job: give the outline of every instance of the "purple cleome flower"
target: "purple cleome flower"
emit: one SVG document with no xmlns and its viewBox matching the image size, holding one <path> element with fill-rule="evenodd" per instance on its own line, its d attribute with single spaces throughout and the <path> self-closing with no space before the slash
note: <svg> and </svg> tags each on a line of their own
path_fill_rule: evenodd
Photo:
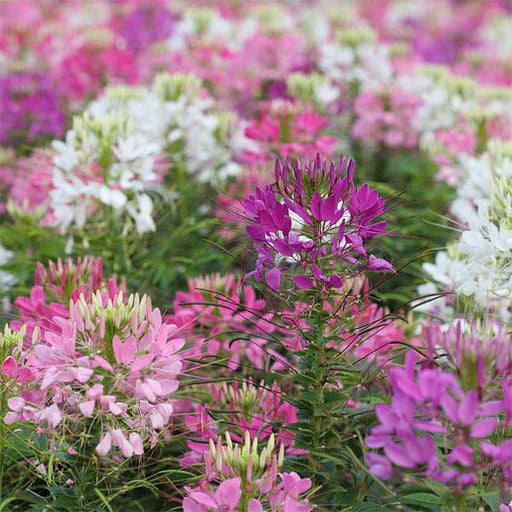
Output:
<svg viewBox="0 0 512 512">
<path fill-rule="evenodd" d="M 367 253 L 364 245 L 370 239 L 385 232 L 386 222 L 378 219 L 384 211 L 385 201 L 366 184 L 358 188 L 353 183 L 354 161 L 343 155 L 338 164 L 322 160 L 318 154 L 313 162 L 287 159 L 283 165 L 277 159 L 275 165 L 275 183 L 258 189 L 242 201 L 242 206 L 249 221 L 246 232 L 254 242 L 258 257 L 255 271 L 250 273 L 259 281 L 265 276 L 266 283 L 275 291 L 281 287 L 283 271 L 292 266 L 299 271 L 294 273 L 293 282 L 296 287 L 303 289 L 313 288 L 317 286 L 338 288 L 342 286 L 344 277 L 366 270 L 395 272 L 390 263 Z"/>
<path fill-rule="evenodd" d="M 51 78 L 47 74 L 40 72 L 24 72 L 9 74 L 0 78 L 0 117 L 2 121 L 0 125 L 0 143 L 10 143 L 23 139 L 32 143 L 38 135 L 53 136 L 58 136 L 63 133 L 65 122 L 65 117 L 59 106 L 58 101 Z"/>
<path fill-rule="evenodd" d="M 170 10 L 164 5 L 157 3 L 148 2 L 137 7 L 124 18 L 119 21 L 119 25 L 116 30 L 125 38 L 128 49 L 132 52 L 138 53 L 144 51 L 153 43 L 167 39 L 172 33 L 179 16 Z"/>
<path fill-rule="evenodd" d="M 393 473 L 393 465 L 414 471 L 432 479 L 459 487 L 464 487 L 478 483 L 478 469 L 491 466 L 501 470 L 504 478 L 512 478 L 512 465 L 510 457 L 512 442 L 506 441 L 500 445 L 490 444 L 489 439 L 499 425 L 500 415 L 512 407 L 508 405 L 507 395 L 512 389 L 512 383 L 503 383 L 503 399 L 482 399 L 476 390 L 463 391 L 455 376 L 440 369 L 415 367 L 416 355 L 414 351 L 408 351 L 404 368 L 396 366 L 390 369 L 389 378 L 393 388 L 392 405 L 378 404 L 375 409 L 380 424 L 373 428 L 365 443 L 370 448 L 383 450 L 384 454 L 370 453 L 365 457 L 371 473 L 382 479 L 390 479 Z M 436 444 L 435 436 L 443 437 L 444 441 Z M 445 447 L 438 451 L 435 445 Z"/>
</svg>

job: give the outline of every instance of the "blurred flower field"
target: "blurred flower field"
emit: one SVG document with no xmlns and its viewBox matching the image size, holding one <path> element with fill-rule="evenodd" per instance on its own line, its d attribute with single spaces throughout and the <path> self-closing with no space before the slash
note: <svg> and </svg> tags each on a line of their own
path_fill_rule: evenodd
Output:
<svg viewBox="0 0 512 512">
<path fill-rule="evenodd" d="M 0 511 L 369 512 L 512 512 L 512 46 L 512 6 L 508 0 L 0 0 Z"/>
</svg>

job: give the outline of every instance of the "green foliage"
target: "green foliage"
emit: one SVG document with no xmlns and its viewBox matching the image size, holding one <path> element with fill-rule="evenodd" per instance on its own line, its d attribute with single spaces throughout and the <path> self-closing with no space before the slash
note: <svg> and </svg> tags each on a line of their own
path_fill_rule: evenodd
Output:
<svg viewBox="0 0 512 512">
<path fill-rule="evenodd" d="M 448 185 L 435 179 L 437 168 L 427 156 L 422 153 L 407 151 L 394 152 L 385 148 L 381 148 L 373 153 L 366 148 L 356 144 L 354 148 L 354 157 L 357 164 L 356 177 L 359 183 L 367 183 L 376 189 L 387 199 L 388 221 L 391 236 L 381 237 L 378 242 L 380 251 L 392 262 L 399 274 L 386 280 L 378 289 L 378 295 L 388 306 L 396 308 L 405 304 L 417 295 L 417 286 L 425 280 L 421 267 L 422 263 L 433 258 L 436 251 L 444 247 L 453 236 L 453 232 L 449 226 L 447 216 L 447 206 L 455 193 Z"/>
<path fill-rule="evenodd" d="M 114 217 L 101 221 L 92 219 L 87 226 L 87 230 L 76 230 L 68 236 L 60 234 L 54 229 L 39 225 L 40 219 L 36 216 L 14 212 L 9 217 L 5 216 L 0 224 L 0 236 L 3 246 L 14 253 L 14 257 L 2 267 L 16 276 L 17 284 L 6 293 L 12 299 L 21 295 L 28 295 L 33 284 L 33 276 L 36 263 L 60 258 L 92 255 L 102 257 L 106 275 L 114 274 L 127 281 L 128 289 L 149 294 L 157 306 L 165 307 L 170 304 L 175 291 L 186 286 L 189 277 L 217 272 L 227 272 L 232 262 L 228 254 L 224 251 L 216 234 L 218 222 L 208 211 L 201 213 L 203 205 L 209 206 L 214 191 L 207 188 L 199 188 L 183 173 L 180 184 L 176 175 L 170 187 L 179 190 L 179 194 L 174 201 L 167 202 L 159 196 L 154 197 L 158 214 L 155 220 L 156 232 L 141 236 L 134 232 L 124 234 L 123 227 Z M 70 253 L 65 252 L 67 245 Z"/>
<path fill-rule="evenodd" d="M 7 219 L 6 215 L 0 217 L 0 240 L 3 246 L 15 253 L 15 257 L 1 268 L 14 274 L 18 281 L 17 285 L 9 291 L 11 297 L 28 294 L 33 283 L 33 277 L 35 266 L 38 261 L 43 262 L 64 256 L 66 239 L 55 235 L 54 231 L 39 225 L 39 219 L 34 216 L 22 214 L 14 214 Z"/>
<path fill-rule="evenodd" d="M 19 423 L 4 437 L 5 455 L 5 469 L 4 482 L 8 484 L 8 494 L 4 501 L 0 501 L 0 510 L 19 511 L 31 511 L 74 512 L 78 510 L 85 512 L 127 510 L 127 512 L 177 510 L 172 500 L 162 499 L 162 495 L 173 492 L 175 488 L 193 482 L 196 477 L 192 472 L 178 468 L 177 455 L 183 452 L 183 436 L 175 436 L 161 448 L 140 460 L 105 466 L 93 453 L 86 456 L 73 455 L 61 450 L 51 450 L 45 437 L 38 436 L 24 425 Z M 37 471 L 38 464 L 44 464 L 46 471 L 42 472 Z"/>
</svg>

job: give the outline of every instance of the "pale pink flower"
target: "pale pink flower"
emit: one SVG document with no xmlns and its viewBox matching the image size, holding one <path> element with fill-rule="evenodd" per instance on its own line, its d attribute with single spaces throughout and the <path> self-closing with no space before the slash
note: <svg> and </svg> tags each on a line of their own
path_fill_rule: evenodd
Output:
<svg viewBox="0 0 512 512">
<path fill-rule="evenodd" d="M 184 512 L 197 512 L 203 510 L 196 505 L 202 505 L 207 512 L 208 509 L 219 512 L 236 512 L 241 495 L 240 484 L 241 486 L 241 478 L 232 478 L 221 483 L 217 489 L 212 493 L 208 493 L 200 491 L 192 491 L 189 495 L 183 502 L 183 508 Z"/>
</svg>

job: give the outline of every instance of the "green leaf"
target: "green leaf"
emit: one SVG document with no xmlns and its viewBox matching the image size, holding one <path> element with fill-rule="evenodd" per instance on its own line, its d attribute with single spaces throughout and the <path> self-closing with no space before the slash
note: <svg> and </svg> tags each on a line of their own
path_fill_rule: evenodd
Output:
<svg viewBox="0 0 512 512">
<path fill-rule="evenodd" d="M 376 503 L 366 502 L 353 507 L 352 508 L 352 512 L 391 512 L 391 509 L 388 508 L 382 505 Z"/>
<path fill-rule="evenodd" d="M 15 497 L 11 497 L 4 500 L 0 503 L 0 512 L 6 511 L 10 510 L 6 508 L 8 504 L 16 500 L 16 498 Z"/>
<path fill-rule="evenodd" d="M 16 495 L 16 499 L 26 502 L 36 504 L 46 505 L 48 501 L 34 492 L 29 490 L 25 490 L 27 491 L 23 491 Z"/>
<path fill-rule="evenodd" d="M 439 506 L 441 503 L 441 498 L 436 495 L 428 493 L 414 493 L 402 497 L 401 501 L 406 504 L 420 506 L 429 509 L 437 511 L 439 510 Z"/>
<path fill-rule="evenodd" d="M 490 508 L 492 512 L 496 512 L 497 511 L 500 504 L 500 500 L 499 493 L 495 492 L 497 493 L 490 493 L 482 495 L 482 498 L 485 502 Z"/>
<path fill-rule="evenodd" d="M 423 482 L 431 491 L 440 496 L 441 496 L 445 495 L 448 489 L 445 485 L 439 482 L 432 480 L 423 480 Z"/>
<path fill-rule="evenodd" d="M 54 503 L 63 508 L 67 508 L 71 509 L 79 505 L 78 496 L 76 490 L 72 488 L 61 486 L 49 486 L 48 489 L 54 499 Z"/>
<path fill-rule="evenodd" d="M 110 512 L 113 512 L 113 510 L 109 503 L 107 498 L 105 496 L 98 488 L 94 488 L 94 492 L 98 495 L 104 506 L 104 508 Z"/>
</svg>

